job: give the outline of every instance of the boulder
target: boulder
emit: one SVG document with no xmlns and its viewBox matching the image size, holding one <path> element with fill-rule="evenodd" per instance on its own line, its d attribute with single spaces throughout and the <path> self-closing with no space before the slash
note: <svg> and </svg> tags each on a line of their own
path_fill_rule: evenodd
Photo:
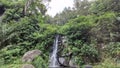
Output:
<svg viewBox="0 0 120 68">
<path fill-rule="evenodd" d="M 31 50 L 33 51 L 29 51 L 24 54 L 22 58 L 22 61 L 25 62 L 32 62 L 35 57 L 41 55 L 41 51 L 39 50 Z"/>
<path fill-rule="evenodd" d="M 24 68 L 36 68 L 31 64 L 25 64 L 21 67 Z"/>
</svg>

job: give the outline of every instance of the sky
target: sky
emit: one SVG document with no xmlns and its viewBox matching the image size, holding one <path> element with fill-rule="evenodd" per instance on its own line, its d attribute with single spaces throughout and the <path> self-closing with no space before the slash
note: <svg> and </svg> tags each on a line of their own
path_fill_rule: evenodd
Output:
<svg viewBox="0 0 120 68">
<path fill-rule="evenodd" d="M 62 12 L 62 10 L 66 7 L 73 7 L 73 0 L 51 0 L 50 4 L 49 5 L 50 8 L 48 9 L 47 14 L 48 14 L 53 17 L 54 15 L 55 17 L 56 13 Z"/>
</svg>

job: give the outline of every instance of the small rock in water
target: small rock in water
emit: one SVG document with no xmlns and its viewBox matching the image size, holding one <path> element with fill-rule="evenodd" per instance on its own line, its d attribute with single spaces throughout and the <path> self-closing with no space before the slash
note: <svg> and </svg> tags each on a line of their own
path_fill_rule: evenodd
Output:
<svg viewBox="0 0 120 68">
<path fill-rule="evenodd" d="M 85 65 L 84 68 L 93 68 L 92 65 Z"/>
<path fill-rule="evenodd" d="M 47 68 L 60 68 L 62 67 L 56 66 L 50 66 Z"/>
</svg>

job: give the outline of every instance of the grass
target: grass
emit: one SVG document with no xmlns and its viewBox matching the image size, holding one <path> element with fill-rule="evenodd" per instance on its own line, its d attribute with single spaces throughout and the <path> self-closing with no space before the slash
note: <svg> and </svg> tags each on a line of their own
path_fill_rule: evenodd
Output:
<svg viewBox="0 0 120 68">
<path fill-rule="evenodd" d="M 15 60 L 14 59 L 11 63 L 7 64 L 4 64 L 5 61 L 2 62 L 1 60 L 0 64 L 0 68 L 21 68 L 22 64 L 21 59 L 19 58 Z"/>
<path fill-rule="evenodd" d="M 22 64 L 8 64 L 6 65 L 1 65 L 0 68 L 21 68 Z"/>
</svg>

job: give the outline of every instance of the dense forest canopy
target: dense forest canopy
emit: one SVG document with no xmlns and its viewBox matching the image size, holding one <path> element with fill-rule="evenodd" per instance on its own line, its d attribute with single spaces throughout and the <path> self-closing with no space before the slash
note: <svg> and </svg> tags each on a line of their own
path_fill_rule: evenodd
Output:
<svg viewBox="0 0 120 68">
<path fill-rule="evenodd" d="M 50 0 L 0 0 L 0 68 L 11 68 L 20 68 L 24 63 L 21 62 L 21 58 L 25 52 L 36 49 L 40 50 L 43 54 L 39 57 L 38 57 L 31 63 L 29 64 L 33 64 L 36 68 L 47 68 L 49 64 L 49 53 L 51 52 L 51 48 L 53 44 L 56 33 L 67 38 L 66 47 L 67 48 L 63 47 L 61 53 L 59 54 L 65 54 L 70 52 L 72 53 L 72 57 L 76 63 L 77 67 L 79 68 L 84 65 L 89 64 L 93 65 L 93 67 L 98 68 L 107 68 L 111 67 L 113 68 L 120 67 L 120 0 L 94 0 L 90 1 L 86 0 L 74 0 L 74 7 L 72 8 L 66 8 L 60 13 L 56 14 L 56 16 L 52 17 L 46 14 L 48 5 L 46 7 L 43 2 L 50 2 Z"/>
</svg>

